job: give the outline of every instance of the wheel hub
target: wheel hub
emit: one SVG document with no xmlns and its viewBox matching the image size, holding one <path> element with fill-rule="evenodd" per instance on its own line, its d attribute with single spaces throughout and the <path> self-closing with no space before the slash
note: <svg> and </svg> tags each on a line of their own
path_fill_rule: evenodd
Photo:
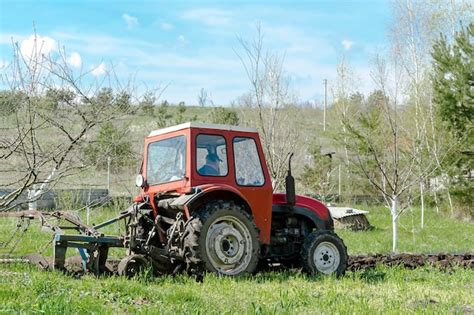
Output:
<svg viewBox="0 0 474 315">
<path fill-rule="evenodd" d="M 215 254 L 216 258 L 223 264 L 234 264 L 238 262 L 242 257 L 244 253 L 245 246 L 243 246 L 245 242 L 242 235 L 240 231 L 239 231 L 231 225 L 227 223 L 222 223 L 213 225 L 209 232 L 209 237 L 211 254 Z"/>
<path fill-rule="evenodd" d="M 250 233 L 246 226 L 239 220 L 232 216 L 227 216 L 218 219 L 210 225 L 206 238 L 206 245 L 210 260 L 213 266 L 221 273 L 230 275 L 239 273 L 247 267 L 250 261 L 250 255 L 247 254 L 252 252 L 252 245 Z"/>
<path fill-rule="evenodd" d="M 332 243 L 328 242 L 321 242 L 315 249 L 313 256 L 313 258 L 316 268 L 322 273 L 326 274 L 330 274 L 336 271 L 339 266 L 340 262 L 340 255 L 339 251 L 336 246 Z"/>
</svg>

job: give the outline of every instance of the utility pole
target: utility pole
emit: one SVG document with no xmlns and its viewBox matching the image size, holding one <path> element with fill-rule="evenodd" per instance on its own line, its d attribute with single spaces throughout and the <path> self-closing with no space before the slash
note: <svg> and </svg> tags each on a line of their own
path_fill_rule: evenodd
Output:
<svg viewBox="0 0 474 315">
<path fill-rule="evenodd" d="M 339 200 L 343 199 L 342 198 L 341 195 L 342 191 L 341 186 L 342 188 L 341 179 L 341 164 L 339 164 L 338 169 L 338 192 Z"/>
<path fill-rule="evenodd" d="M 325 92 L 324 101 L 323 119 L 323 131 L 326 131 L 326 118 L 327 100 L 327 79 L 324 79 Z"/>
<path fill-rule="evenodd" d="M 109 196 L 110 196 L 110 170 L 111 162 L 111 158 L 109 155 L 107 158 L 107 188 Z"/>
<path fill-rule="evenodd" d="M 88 200 L 87 199 L 86 212 L 86 224 L 88 225 L 90 224 L 90 220 L 91 204 L 91 189 L 89 189 Z"/>
</svg>

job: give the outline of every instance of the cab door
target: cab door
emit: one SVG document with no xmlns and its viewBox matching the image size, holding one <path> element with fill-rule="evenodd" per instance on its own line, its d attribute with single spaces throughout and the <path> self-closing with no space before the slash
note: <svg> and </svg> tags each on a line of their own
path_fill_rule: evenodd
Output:
<svg viewBox="0 0 474 315">
<path fill-rule="evenodd" d="M 259 139 L 253 136 L 243 134 L 232 137 L 232 149 L 234 164 L 234 179 L 238 189 L 247 199 L 252 209 L 254 219 L 257 226 L 260 230 L 260 238 L 263 243 L 270 243 L 272 204 L 272 187 Z"/>
</svg>

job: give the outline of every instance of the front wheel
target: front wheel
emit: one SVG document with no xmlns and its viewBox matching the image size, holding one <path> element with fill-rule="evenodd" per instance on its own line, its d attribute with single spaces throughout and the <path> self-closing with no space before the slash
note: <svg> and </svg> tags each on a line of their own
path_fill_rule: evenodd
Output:
<svg viewBox="0 0 474 315">
<path fill-rule="evenodd" d="M 313 275 L 318 274 L 333 274 L 340 276 L 344 274 L 347 267 L 347 262 L 348 256 L 346 247 L 341 239 L 333 231 L 315 231 L 308 235 L 302 247 L 301 254 L 301 260 L 303 268 L 303 271 Z"/>
<path fill-rule="evenodd" d="M 143 272 L 150 266 L 149 261 L 142 255 L 138 255 L 134 254 L 125 257 L 121 260 L 118 266 L 118 275 L 123 276 L 130 278 L 134 277 Z"/>
<path fill-rule="evenodd" d="M 224 275 L 235 276 L 243 274 L 253 273 L 256 269 L 258 261 L 260 248 L 258 232 L 256 227 L 250 215 L 240 206 L 231 201 L 216 201 L 210 203 L 196 213 L 194 218 L 187 224 L 184 243 L 185 249 L 185 259 L 190 273 L 200 274 L 204 271 L 209 271 Z"/>
</svg>

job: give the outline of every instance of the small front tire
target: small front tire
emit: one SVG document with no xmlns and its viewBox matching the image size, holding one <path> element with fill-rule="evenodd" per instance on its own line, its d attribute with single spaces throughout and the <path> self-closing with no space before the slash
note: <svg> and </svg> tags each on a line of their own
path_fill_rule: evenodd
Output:
<svg viewBox="0 0 474 315">
<path fill-rule="evenodd" d="M 121 260 L 118 266 L 118 273 L 120 276 L 124 276 L 128 278 L 132 278 L 145 271 L 150 266 L 150 262 L 142 255 L 138 255 L 134 254 L 125 257 Z"/>
<path fill-rule="evenodd" d="M 305 239 L 301 252 L 301 262 L 303 267 L 303 271 L 312 275 L 321 274 L 329 275 L 334 274 L 340 276 L 346 272 L 348 256 L 346 247 L 341 239 L 334 232 L 322 230 L 313 232 Z"/>
</svg>

